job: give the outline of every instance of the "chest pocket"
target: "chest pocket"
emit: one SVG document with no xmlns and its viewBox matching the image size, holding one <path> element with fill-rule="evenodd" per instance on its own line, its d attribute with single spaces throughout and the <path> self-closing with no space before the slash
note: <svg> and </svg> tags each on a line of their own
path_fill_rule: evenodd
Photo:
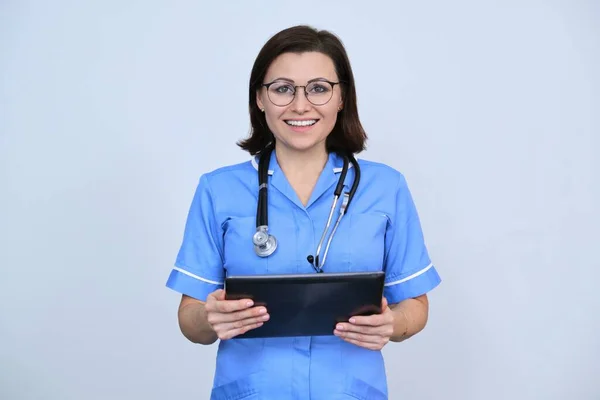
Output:
<svg viewBox="0 0 600 400">
<path fill-rule="evenodd" d="M 364 271 L 379 271 L 383 269 L 385 254 L 385 237 L 389 219 L 384 213 L 368 212 L 370 213 L 349 214 L 350 226 L 348 230 L 350 269 L 355 272 Z"/>
<path fill-rule="evenodd" d="M 273 229 L 278 242 L 278 246 L 275 252 L 268 257 L 260 257 L 255 253 L 252 238 L 256 230 L 256 216 L 231 218 L 223 224 L 224 234 L 224 267 L 229 275 L 251 275 L 275 273 L 281 274 L 297 272 L 296 242 L 297 232 L 293 220 L 282 218 L 270 218 L 269 225 Z"/>
</svg>

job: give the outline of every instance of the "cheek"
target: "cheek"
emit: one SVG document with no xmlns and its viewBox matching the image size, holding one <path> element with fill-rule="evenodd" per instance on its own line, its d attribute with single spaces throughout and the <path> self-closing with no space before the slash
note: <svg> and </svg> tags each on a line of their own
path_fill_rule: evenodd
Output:
<svg viewBox="0 0 600 400">
<path fill-rule="evenodd" d="M 285 123 L 281 118 L 281 112 L 278 110 L 274 110 L 266 114 L 266 120 L 268 128 L 270 129 L 273 134 L 278 135 L 280 130 L 282 129 L 282 124 L 286 124 Z"/>
<path fill-rule="evenodd" d="M 323 110 L 321 114 L 322 114 L 324 125 L 333 128 L 336 122 L 338 117 L 339 117 L 337 109 L 337 106 L 333 107 L 328 107 L 328 109 L 327 110 Z"/>
<path fill-rule="evenodd" d="M 267 121 L 271 123 L 271 124 L 275 124 L 279 122 L 283 122 L 282 119 L 286 111 L 286 108 L 274 106 L 270 104 L 266 107 L 265 111 L 267 119 Z"/>
<path fill-rule="evenodd" d="M 337 118 L 339 105 L 339 101 L 334 98 L 328 103 L 324 106 L 321 107 L 320 111 L 321 113 L 324 117 L 325 118 L 329 120 L 334 120 Z"/>
</svg>

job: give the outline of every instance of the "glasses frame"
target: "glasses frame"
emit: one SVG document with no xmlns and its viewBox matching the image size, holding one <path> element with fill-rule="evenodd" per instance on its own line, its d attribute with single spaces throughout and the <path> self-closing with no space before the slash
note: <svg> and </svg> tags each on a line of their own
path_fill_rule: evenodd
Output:
<svg viewBox="0 0 600 400">
<path fill-rule="evenodd" d="M 333 82 L 326 79 L 318 78 L 320 79 L 316 79 L 308 81 L 307 85 L 294 85 L 290 82 L 282 79 L 277 79 L 271 82 L 261 84 L 261 87 L 265 87 L 267 90 L 267 96 L 272 104 L 278 107 L 284 107 L 288 106 L 294 102 L 297 93 L 299 88 L 303 88 L 304 93 L 306 98 L 312 105 L 317 106 L 321 106 L 325 105 L 329 103 L 333 97 L 333 90 L 335 87 L 335 85 L 340 85 L 343 81 Z M 278 82 L 284 82 L 288 83 L 293 86 L 294 90 L 294 94 L 289 103 L 282 105 L 277 104 L 273 102 L 269 95 L 269 87 Z M 320 104 L 316 104 L 311 101 L 306 90 L 306 86 L 316 82 L 324 82 L 330 84 L 332 87 L 332 92 L 330 98 L 324 103 Z"/>
</svg>

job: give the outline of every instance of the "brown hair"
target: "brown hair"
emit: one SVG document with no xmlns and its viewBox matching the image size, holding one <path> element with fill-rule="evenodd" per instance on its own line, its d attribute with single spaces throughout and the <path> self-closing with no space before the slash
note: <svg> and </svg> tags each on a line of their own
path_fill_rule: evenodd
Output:
<svg viewBox="0 0 600 400">
<path fill-rule="evenodd" d="M 332 59 L 340 82 L 344 106 L 339 113 L 335 126 L 326 139 L 326 148 L 328 152 L 339 151 L 351 154 L 360 152 L 365 149 L 365 144 L 367 136 L 359 119 L 354 79 L 349 59 L 341 40 L 329 31 L 316 29 L 309 26 L 301 25 L 285 29 L 276 34 L 267 41 L 257 56 L 252 69 L 249 84 L 249 109 L 251 128 L 249 137 L 236 143 L 243 149 L 254 155 L 265 149 L 270 143 L 274 143 L 275 139 L 267 124 L 264 113 L 260 111 L 256 102 L 256 93 L 260 89 L 268 69 L 275 58 L 284 53 L 298 53 L 314 51 L 323 53 Z"/>
</svg>

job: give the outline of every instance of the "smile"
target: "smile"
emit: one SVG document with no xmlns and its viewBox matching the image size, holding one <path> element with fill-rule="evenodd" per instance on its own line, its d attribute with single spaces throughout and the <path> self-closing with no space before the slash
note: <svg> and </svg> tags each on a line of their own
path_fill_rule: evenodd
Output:
<svg viewBox="0 0 600 400">
<path fill-rule="evenodd" d="M 311 120 L 285 120 L 285 123 L 291 126 L 300 127 L 312 126 L 313 125 L 318 121 L 317 119 L 313 119 Z"/>
</svg>

